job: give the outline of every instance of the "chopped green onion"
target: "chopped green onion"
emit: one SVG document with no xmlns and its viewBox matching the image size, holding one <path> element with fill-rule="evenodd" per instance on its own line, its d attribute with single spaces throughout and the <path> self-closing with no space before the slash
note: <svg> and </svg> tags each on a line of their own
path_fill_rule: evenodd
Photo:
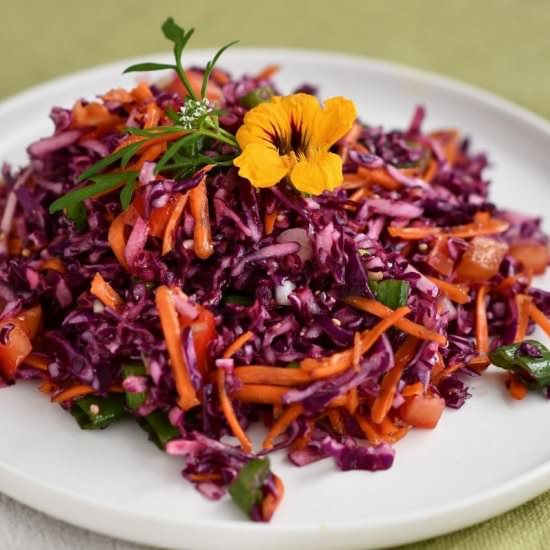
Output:
<svg viewBox="0 0 550 550">
<path fill-rule="evenodd" d="M 147 373 L 146 369 L 143 363 L 139 362 L 126 362 L 128 363 L 123 363 L 121 372 L 123 380 L 131 376 L 145 376 Z M 135 393 L 126 391 L 125 393 L 127 406 L 132 410 L 139 408 L 146 401 L 146 394 L 143 392 Z"/>
<path fill-rule="evenodd" d="M 77 421 L 81 429 L 89 430 L 105 428 L 114 422 L 119 420 L 125 416 L 126 412 L 124 406 L 124 396 L 120 395 L 113 395 L 108 397 L 103 397 L 85 396 L 75 401 L 71 409 L 71 413 Z"/>
<path fill-rule="evenodd" d="M 524 342 L 515 344 L 501 346 L 493 351 L 489 353 L 489 357 L 494 365 L 514 373 L 531 389 L 540 389 L 550 385 L 550 351 L 542 344 L 535 340 L 525 340 Z M 535 349 L 539 357 L 534 357 L 524 350 L 527 345 Z"/>
<path fill-rule="evenodd" d="M 274 91 L 271 86 L 262 86 L 252 91 L 241 97 L 239 101 L 241 105 L 245 107 L 252 108 L 262 103 L 270 100 L 274 96 Z"/>
<path fill-rule="evenodd" d="M 386 279 L 379 282 L 369 278 L 369 286 L 373 292 L 377 300 L 392 309 L 396 309 L 405 306 L 407 302 L 409 291 L 409 283 L 405 281 L 394 279 Z"/>
<path fill-rule="evenodd" d="M 262 486 L 270 473 L 270 463 L 266 457 L 261 459 L 253 459 L 246 463 L 240 470 L 238 475 L 228 488 L 228 491 L 233 500 L 243 511 L 249 517 L 255 505 L 260 505 L 263 499 Z"/>
<path fill-rule="evenodd" d="M 167 415 L 159 411 L 154 411 L 154 412 L 138 420 L 142 428 L 149 433 L 151 439 L 162 451 L 168 442 L 173 439 L 181 436 L 180 431 L 170 423 Z"/>
</svg>

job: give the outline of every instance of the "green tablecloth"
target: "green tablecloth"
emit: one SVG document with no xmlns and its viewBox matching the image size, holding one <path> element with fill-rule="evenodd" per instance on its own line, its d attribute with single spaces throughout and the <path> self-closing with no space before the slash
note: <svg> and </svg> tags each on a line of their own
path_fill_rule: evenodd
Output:
<svg viewBox="0 0 550 550">
<path fill-rule="evenodd" d="M 435 71 L 472 83 L 508 98 L 550 119 L 550 2 L 543 0 L 462 0 L 458 1 L 398 0 L 391 2 L 356 0 L 280 0 L 276 2 L 233 0 L 111 0 L 0 0 L 0 74 L 0 98 L 13 94 L 31 85 L 68 72 L 121 58 L 165 50 L 166 44 L 158 31 L 161 22 L 168 13 L 200 30 L 193 40 L 194 47 L 214 47 L 238 37 L 243 45 L 279 46 L 321 49 L 348 52 L 386 59 Z M 505 515 L 463 531 L 408 547 L 416 549 L 542 549 L 550 546 L 550 494 L 546 494 Z"/>
</svg>

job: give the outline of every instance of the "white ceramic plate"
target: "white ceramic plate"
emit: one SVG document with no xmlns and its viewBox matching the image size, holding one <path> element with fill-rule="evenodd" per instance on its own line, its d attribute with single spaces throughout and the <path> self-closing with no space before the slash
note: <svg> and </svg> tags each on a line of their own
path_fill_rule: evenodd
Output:
<svg viewBox="0 0 550 550">
<path fill-rule="evenodd" d="M 447 410 L 436 431 L 416 431 L 398 444 L 395 466 L 387 472 L 338 472 L 329 459 L 302 469 L 290 466 L 282 456 L 273 456 L 274 469 L 285 481 L 287 494 L 271 525 L 248 523 L 230 502 L 209 503 L 180 478 L 181 460 L 164 455 L 147 441 L 142 431 L 130 421 L 97 433 L 80 431 L 72 418 L 26 383 L 0 391 L 0 490 L 30 506 L 71 523 L 117 537 L 158 546 L 188 549 L 231 550 L 297 548 L 304 549 L 362 549 L 405 543 L 462 528 L 508 510 L 550 488 L 550 403 L 537 394 L 514 403 L 505 393 L 500 373 L 491 371 L 471 385 L 472 398 L 459 412 Z M 475 149 L 490 151 L 494 184 L 492 198 L 499 204 L 542 216 L 550 203 L 550 124 L 494 96 L 450 80 L 385 63 L 327 53 L 287 50 L 234 50 L 223 57 L 223 65 L 236 73 L 256 71 L 270 62 L 283 66 L 278 80 L 285 93 L 304 81 L 321 85 L 322 96 L 343 95 L 354 99 L 362 117 L 370 122 L 404 127 L 417 103 L 428 106 L 428 127 L 458 127 L 474 138 Z M 136 76 L 121 76 L 121 71 L 135 59 L 85 71 L 40 86 L 0 104 L 0 159 L 23 164 L 25 147 L 36 138 L 50 134 L 49 110 L 52 105 L 71 106 L 78 97 L 91 97 L 118 85 L 132 86 Z M 198 51 L 187 54 L 188 63 L 204 63 L 209 52 Z"/>
</svg>

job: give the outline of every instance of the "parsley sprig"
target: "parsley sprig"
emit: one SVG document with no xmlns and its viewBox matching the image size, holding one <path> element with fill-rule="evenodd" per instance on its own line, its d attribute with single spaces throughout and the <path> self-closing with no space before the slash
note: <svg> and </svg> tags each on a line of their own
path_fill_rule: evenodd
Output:
<svg viewBox="0 0 550 550">
<path fill-rule="evenodd" d="M 147 129 L 127 128 L 123 131 L 130 136 L 140 136 L 142 140 L 128 144 L 105 157 L 80 174 L 77 182 L 92 182 L 87 185 L 72 190 L 52 203 L 49 209 L 51 214 L 62 211 L 80 227 L 85 227 L 85 210 L 84 201 L 95 196 L 120 189 L 120 201 L 123 209 L 128 208 L 138 181 L 139 172 L 126 169 L 134 156 L 147 147 L 149 142 L 163 138 L 169 138 L 171 134 L 182 134 L 168 141 L 167 149 L 156 163 L 155 172 L 174 178 L 186 177 L 208 164 L 231 165 L 239 149 L 234 135 L 219 126 L 219 116 L 224 113 L 213 106 L 206 96 L 209 79 L 216 64 L 223 52 L 236 43 L 232 42 L 221 48 L 205 66 L 199 97 L 190 82 L 182 65 L 182 54 L 195 29 L 185 30 L 170 17 L 162 24 L 162 31 L 165 37 L 173 43 L 174 64 L 158 63 L 137 63 L 125 69 L 124 73 L 163 70 L 174 70 L 188 94 L 180 113 L 168 108 L 165 113 L 173 124 Z M 211 146 L 214 141 L 231 147 L 222 154 L 215 154 L 216 149 Z"/>
</svg>

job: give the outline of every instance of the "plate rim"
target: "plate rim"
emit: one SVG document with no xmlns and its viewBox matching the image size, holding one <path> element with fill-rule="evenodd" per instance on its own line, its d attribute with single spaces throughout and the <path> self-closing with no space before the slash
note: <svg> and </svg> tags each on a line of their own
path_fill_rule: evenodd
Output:
<svg viewBox="0 0 550 550">
<path fill-rule="evenodd" d="M 269 525 L 270 534 L 291 537 L 305 537 L 321 529 L 326 540 L 321 547 L 336 542 L 341 533 L 369 535 L 377 546 L 411 542 L 444 534 L 476 524 L 507 511 L 550 489 L 550 460 L 506 482 L 477 494 L 459 499 L 451 504 L 395 515 L 386 521 L 378 519 L 375 525 L 367 519 L 344 520 L 324 525 L 309 523 L 283 526 L 275 524 Z M 104 534 L 140 543 L 159 544 L 159 538 L 152 537 L 143 529 L 138 533 L 135 529 L 135 522 L 145 518 L 145 513 L 135 512 L 130 513 L 97 503 L 34 478 L 0 461 L 0 490 L 9 496 L 52 517 Z M 239 47 L 227 52 L 227 57 L 252 56 L 270 56 L 275 58 L 304 59 L 316 63 L 336 62 L 406 79 L 436 87 L 445 92 L 457 94 L 530 127 L 550 138 L 550 121 L 518 104 L 479 87 L 450 77 L 422 69 L 361 55 L 317 49 L 265 47 Z M 119 72 L 127 65 L 138 61 L 157 60 L 169 56 L 166 52 L 121 59 L 86 68 L 53 78 L 20 91 L 0 101 L 0 118 L 14 109 L 33 101 L 36 97 L 54 92 L 71 83 L 103 74 L 107 75 Z M 220 535 L 250 534 L 264 530 L 267 526 L 243 521 L 215 524 Z M 155 517 L 155 524 L 190 529 L 196 534 L 213 526 L 214 520 L 173 521 Z M 190 58 L 205 57 L 212 54 L 214 49 L 189 49 Z M 401 528 L 384 541 L 384 531 L 397 525 Z M 51 511 L 52 496 L 57 508 Z M 113 523 L 114 517 L 120 520 L 118 526 Z"/>
</svg>

